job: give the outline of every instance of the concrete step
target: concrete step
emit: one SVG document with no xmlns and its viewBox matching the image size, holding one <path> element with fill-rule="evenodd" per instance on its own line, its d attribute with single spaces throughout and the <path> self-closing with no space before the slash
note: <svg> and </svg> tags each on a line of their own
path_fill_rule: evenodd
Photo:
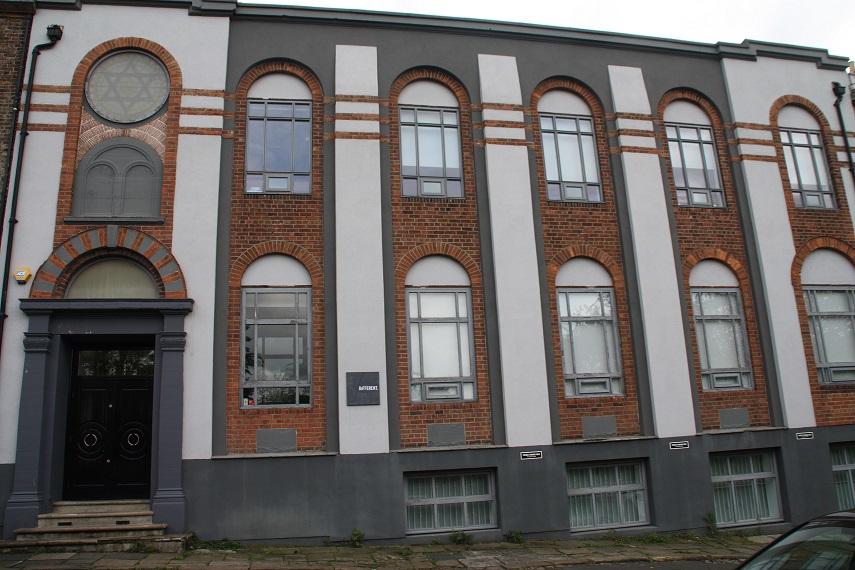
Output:
<svg viewBox="0 0 855 570">
<path fill-rule="evenodd" d="M 168 524 L 162 523 L 158 524 L 126 525 L 98 526 L 59 527 L 27 528 L 15 530 L 17 541 L 24 542 L 43 540 L 75 540 L 112 537 L 134 537 L 163 536 Z"/>
<path fill-rule="evenodd" d="M 116 500 L 112 501 L 58 501 L 53 504 L 53 514 L 70 513 L 76 514 L 93 512 L 98 513 L 113 512 L 134 511 L 136 512 L 150 509 L 150 503 L 146 500 Z"/>
<path fill-rule="evenodd" d="M 44 514 L 38 516 L 38 528 L 70 527 L 96 527 L 152 524 L 153 511 L 147 510 L 140 511 L 106 512 L 98 513 L 94 512 L 74 513 L 69 512 Z"/>
<path fill-rule="evenodd" d="M 36 548 L 62 549 L 71 551 L 88 552 L 124 552 L 132 549 L 137 552 L 154 551 L 166 553 L 184 553 L 187 541 L 193 536 L 189 533 L 177 535 L 140 536 L 116 536 L 96 538 L 85 538 L 45 539 L 10 541 L 0 541 L 0 551 L 30 550 Z"/>
</svg>

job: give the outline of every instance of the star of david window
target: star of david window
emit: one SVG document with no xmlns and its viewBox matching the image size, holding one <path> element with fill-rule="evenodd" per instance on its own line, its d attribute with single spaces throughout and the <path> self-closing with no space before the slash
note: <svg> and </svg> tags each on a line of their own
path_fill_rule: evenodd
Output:
<svg viewBox="0 0 855 570">
<path fill-rule="evenodd" d="M 99 61 L 90 72 L 86 85 L 86 96 L 88 104 L 97 115 L 108 121 L 121 124 L 129 124 L 141 122 L 155 115 L 164 107 L 169 95 L 169 79 L 165 67 L 155 58 L 142 52 L 132 51 L 122 51 L 107 56 Z"/>
</svg>

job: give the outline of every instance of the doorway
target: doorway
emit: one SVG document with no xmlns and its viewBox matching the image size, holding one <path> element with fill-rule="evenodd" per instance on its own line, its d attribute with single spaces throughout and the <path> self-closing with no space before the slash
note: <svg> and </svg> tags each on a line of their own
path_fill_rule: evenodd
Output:
<svg viewBox="0 0 855 570">
<path fill-rule="evenodd" d="M 71 500 L 149 499 L 151 494 L 152 415 L 155 349 L 152 345 L 101 347 L 78 347 L 73 350 L 66 436 L 63 499 Z"/>
</svg>

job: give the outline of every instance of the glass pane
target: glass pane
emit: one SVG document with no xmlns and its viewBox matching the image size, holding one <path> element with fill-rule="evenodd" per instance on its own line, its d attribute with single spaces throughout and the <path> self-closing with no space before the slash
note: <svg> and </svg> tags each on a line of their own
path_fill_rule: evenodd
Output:
<svg viewBox="0 0 855 570">
<path fill-rule="evenodd" d="M 465 490 L 465 495 L 468 496 L 490 495 L 489 484 L 489 475 L 483 473 L 481 474 L 464 476 Z"/>
<path fill-rule="evenodd" d="M 718 177 L 718 172 L 716 167 L 717 161 L 714 148 L 710 145 L 704 145 L 703 149 L 707 170 L 708 188 L 722 188 Z"/>
<path fill-rule="evenodd" d="M 669 148 L 669 152 L 671 160 L 675 186 L 679 188 L 684 188 L 686 185 L 683 168 L 682 156 L 679 142 L 673 141 L 668 142 Z"/>
<path fill-rule="evenodd" d="M 413 378 L 422 378 L 421 363 L 421 357 L 420 359 L 421 350 L 419 328 L 419 324 L 410 324 L 410 360 L 411 374 Z"/>
<path fill-rule="evenodd" d="M 310 176 L 298 175 L 293 175 L 293 183 L 292 192 L 296 194 L 307 194 L 311 193 L 311 181 Z"/>
<path fill-rule="evenodd" d="M 311 104 L 294 103 L 294 114 L 295 118 L 302 119 L 307 119 L 311 117 Z"/>
<path fill-rule="evenodd" d="M 292 112 L 292 103 L 268 103 L 267 108 L 267 116 L 277 118 L 291 118 L 293 113 Z"/>
<path fill-rule="evenodd" d="M 263 191 L 264 179 L 263 175 L 257 174 L 246 175 L 246 192 L 250 192 L 255 193 Z"/>
<path fill-rule="evenodd" d="M 484 526 L 492 524 L 492 501 L 479 501 L 466 504 L 467 506 L 468 526 Z"/>
<path fill-rule="evenodd" d="M 838 317 L 820 317 L 819 321 L 822 333 L 823 345 L 825 349 L 825 362 L 830 363 L 836 363 L 855 362 L 855 333 L 853 335 L 852 318 L 848 316 L 842 316 Z"/>
<path fill-rule="evenodd" d="M 64 297 L 71 299 L 128 299 L 132 298 L 141 299 L 153 299 L 158 297 L 157 289 L 153 280 L 147 271 L 133 262 L 122 259 L 107 259 L 90 264 L 85 268 L 73 279 Z"/>
<path fill-rule="evenodd" d="M 407 528 L 411 531 L 426 530 L 435 528 L 433 506 L 431 505 L 409 505 L 407 508 Z"/>
<path fill-rule="evenodd" d="M 459 528 L 465 526 L 464 507 L 464 503 L 456 503 L 446 504 L 445 503 L 436 505 L 437 528 Z"/>
<path fill-rule="evenodd" d="M 541 116 L 540 121 L 541 129 L 546 130 L 553 130 L 553 118 L 549 116 Z"/>
<path fill-rule="evenodd" d="M 426 391 L 426 399 L 430 400 L 435 399 L 458 399 L 461 397 L 459 384 L 427 384 L 423 387 Z"/>
<path fill-rule="evenodd" d="M 802 144 L 804 145 L 808 144 L 808 138 L 806 133 L 802 132 L 790 132 L 793 144 Z"/>
<path fill-rule="evenodd" d="M 265 113 L 265 107 L 264 103 L 254 102 L 250 102 L 248 105 L 248 115 L 251 117 L 263 117 Z"/>
<path fill-rule="evenodd" d="M 418 156 L 419 170 L 418 174 L 421 176 L 444 176 L 443 165 L 443 147 L 440 127 L 430 127 L 418 126 Z"/>
<path fill-rule="evenodd" d="M 272 293 L 266 292 L 257 294 L 257 312 L 256 317 L 259 319 L 293 319 L 297 317 L 297 294 L 288 292 Z"/>
<path fill-rule="evenodd" d="M 79 350 L 78 355 L 78 375 L 83 376 L 152 376 L 154 372 L 154 351 L 149 349 L 113 349 L 111 350 Z"/>
<path fill-rule="evenodd" d="M 443 476 L 435 478 L 436 497 L 442 498 L 463 496 L 462 477 L 458 476 Z"/>
<path fill-rule="evenodd" d="M 570 375 L 574 374 L 572 353 L 572 339 L 570 333 L 570 323 L 562 322 L 560 325 L 560 330 L 562 351 L 563 371 L 565 375 Z"/>
<path fill-rule="evenodd" d="M 246 167 L 247 171 L 260 172 L 264 170 L 264 165 L 263 161 L 264 155 L 264 121 L 252 120 L 248 121 L 246 141 Z"/>
<path fill-rule="evenodd" d="M 593 487 L 598 487 L 613 486 L 617 484 L 617 472 L 614 466 L 607 466 L 605 467 L 597 467 L 591 468 L 592 480 Z"/>
<path fill-rule="evenodd" d="M 257 380 L 264 381 L 292 381 L 296 379 L 295 360 L 295 348 L 297 333 L 297 325 L 257 325 L 256 362 L 258 376 Z"/>
<path fill-rule="evenodd" d="M 294 125 L 294 172 L 310 172 L 311 168 L 311 124 L 308 122 L 296 122 Z"/>
<path fill-rule="evenodd" d="M 414 178 L 403 178 L 402 192 L 403 196 L 408 196 L 412 197 L 418 195 L 418 189 L 419 187 L 418 180 Z"/>
<path fill-rule="evenodd" d="M 422 181 L 422 194 L 428 196 L 441 196 L 443 193 L 443 186 L 441 181 Z"/>
<path fill-rule="evenodd" d="M 555 117 L 556 125 L 556 129 L 561 131 L 578 132 L 577 124 L 575 119 L 567 117 Z"/>
<path fill-rule="evenodd" d="M 255 363 L 256 359 L 255 350 L 255 325 L 245 325 L 244 334 L 244 382 L 251 382 L 255 380 Z"/>
<path fill-rule="evenodd" d="M 461 376 L 469 376 L 471 373 L 469 333 L 469 328 L 467 322 L 458 324 L 460 358 L 460 370 Z"/>
<path fill-rule="evenodd" d="M 155 186 L 155 174 L 149 165 L 136 165 L 127 170 L 125 176 L 125 184 L 123 190 L 122 213 L 134 215 L 152 215 L 158 212 L 154 202 Z"/>
<path fill-rule="evenodd" d="M 595 494 L 595 507 L 597 515 L 597 519 L 598 525 L 615 525 L 620 523 L 619 492 L 612 492 L 610 493 Z"/>
<path fill-rule="evenodd" d="M 646 521 L 646 511 L 644 497 L 644 492 L 641 490 L 634 490 L 621 492 L 621 504 L 623 515 L 623 523 L 636 523 Z"/>
<path fill-rule="evenodd" d="M 560 292 L 558 294 L 558 301 L 559 313 L 560 317 L 569 317 L 568 308 L 567 297 L 568 293 Z"/>
<path fill-rule="evenodd" d="M 793 188 L 800 188 L 795 160 L 793 154 L 792 146 L 784 146 L 784 154 L 786 163 L 788 178 L 790 183 Z"/>
<path fill-rule="evenodd" d="M 543 133 L 543 142 L 544 162 L 547 180 L 554 181 L 560 180 L 559 176 L 556 149 L 555 135 L 552 133 Z"/>
<path fill-rule="evenodd" d="M 739 361 L 736 341 L 736 337 L 734 329 L 735 321 L 714 321 L 706 320 L 703 324 L 706 340 L 706 344 L 709 369 L 719 369 L 738 368 L 740 364 Z"/>
<path fill-rule="evenodd" d="M 604 333 L 604 324 L 600 322 L 574 322 L 571 327 L 572 333 L 572 342 L 575 353 L 575 365 L 577 374 L 608 373 L 607 357 Z"/>
<path fill-rule="evenodd" d="M 591 202 L 602 202 L 602 197 L 599 186 L 595 186 L 589 185 L 587 188 L 587 200 Z"/>
<path fill-rule="evenodd" d="M 676 127 L 670 126 L 666 126 L 666 134 L 667 138 L 672 139 L 676 139 L 677 137 L 677 131 Z"/>
<path fill-rule="evenodd" d="M 265 171 L 282 172 L 292 172 L 292 123 L 289 121 L 268 121 L 266 126 L 265 143 Z"/>
<path fill-rule="evenodd" d="M 417 175 L 416 144 L 415 127 L 411 126 L 401 126 L 401 167 L 403 175 Z"/>
<path fill-rule="evenodd" d="M 847 449 L 844 447 L 837 446 L 831 448 L 832 464 L 834 466 L 842 466 L 848 464 L 846 453 Z"/>
<path fill-rule="evenodd" d="M 844 471 L 837 471 L 833 472 L 834 484 L 837 500 L 838 508 L 843 509 L 849 509 L 855 507 L 855 496 L 853 496 L 853 489 L 851 479 L 851 471 L 848 470 Z"/>
<path fill-rule="evenodd" d="M 575 292 L 573 293 L 568 293 L 569 308 L 571 317 L 597 317 L 603 315 L 599 292 Z"/>
<path fill-rule="evenodd" d="M 580 132 L 589 133 L 593 132 L 592 121 L 588 119 L 578 119 L 579 128 Z"/>
<path fill-rule="evenodd" d="M 564 189 L 565 199 L 570 200 L 579 200 L 584 199 L 585 195 L 585 189 L 580 186 L 573 186 L 567 185 Z"/>
<path fill-rule="evenodd" d="M 827 175 L 825 168 L 825 159 L 822 153 L 821 149 L 817 148 L 812 149 L 814 159 L 814 163 L 817 165 L 817 169 L 819 177 L 819 183 L 821 188 L 828 188 L 828 184 Z"/>
<path fill-rule="evenodd" d="M 726 476 L 730 474 L 728 461 L 726 457 L 717 457 L 715 458 L 711 458 L 710 462 L 711 464 L 711 473 L 713 477 L 719 477 Z"/>
<path fill-rule="evenodd" d="M 272 191 L 288 191 L 290 187 L 290 179 L 287 177 L 276 177 L 270 176 L 267 181 L 267 190 Z"/>
<path fill-rule="evenodd" d="M 692 127 L 679 127 L 680 137 L 684 140 L 698 140 L 698 136 L 697 129 Z"/>
<path fill-rule="evenodd" d="M 468 302 L 466 293 L 457 293 L 457 305 L 458 315 L 463 318 L 467 317 L 468 311 Z"/>
<path fill-rule="evenodd" d="M 458 129 L 454 128 L 444 128 L 445 159 L 445 166 L 446 170 L 445 175 L 451 177 L 455 177 L 460 176 L 461 172 L 460 161 L 460 145 L 458 137 Z"/>
<path fill-rule="evenodd" d="M 400 119 L 402 123 L 411 123 L 415 121 L 415 111 L 412 109 L 400 109 Z"/>
<path fill-rule="evenodd" d="M 797 165 L 801 179 L 801 188 L 805 190 L 815 190 L 819 189 L 811 153 L 811 149 L 804 147 L 795 147 L 794 151 Z"/>
<path fill-rule="evenodd" d="M 411 477 L 407 479 L 407 496 L 409 500 L 420 499 L 428 499 L 433 497 L 433 491 L 432 482 L 430 477 Z"/>
<path fill-rule="evenodd" d="M 583 136 L 581 140 L 585 167 L 585 180 L 589 182 L 599 182 L 597 159 L 593 138 L 588 136 Z"/>
<path fill-rule="evenodd" d="M 731 293 L 717 292 L 698 292 L 703 314 L 707 316 L 716 315 L 729 315 L 733 314 L 731 308 Z"/>
<path fill-rule="evenodd" d="M 817 311 L 822 313 L 839 312 L 849 312 L 849 306 L 848 295 L 846 291 L 825 290 L 817 290 L 814 292 L 816 307 Z"/>
<path fill-rule="evenodd" d="M 692 192 L 692 200 L 693 204 L 698 205 L 709 205 L 710 202 L 708 192 Z"/>
<path fill-rule="evenodd" d="M 440 111 L 425 110 L 421 109 L 417 111 L 418 122 L 425 124 L 441 124 L 441 115 Z"/>
<path fill-rule="evenodd" d="M 455 292 L 444 292 L 428 293 L 424 292 L 420 293 L 421 307 L 421 318 L 453 318 L 457 316 L 456 309 L 456 296 Z"/>
<path fill-rule="evenodd" d="M 455 111 L 443 111 L 442 116 L 443 114 L 443 121 L 445 125 L 458 125 L 457 112 Z"/>
<path fill-rule="evenodd" d="M 688 187 L 693 188 L 707 188 L 705 170 L 702 158 L 699 144 L 689 143 L 683 142 L 683 157 L 685 164 L 685 169 L 688 180 Z"/>
<path fill-rule="evenodd" d="M 578 387 L 578 392 L 580 395 L 585 394 L 609 394 L 611 391 L 609 378 L 583 378 L 577 379 Z"/>
<path fill-rule="evenodd" d="M 253 403 L 256 405 L 287 405 L 296 403 L 296 388 L 292 387 L 277 387 L 273 388 L 256 388 L 257 400 Z"/>
<path fill-rule="evenodd" d="M 296 325 L 297 329 L 297 376 L 296 380 L 302 383 L 308 382 L 309 378 L 309 358 L 307 358 L 309 345 L 308 332 L 308 327 L 304 325 Z"/>
<path fill-rule="evenodd" d="M 463 196 L 462 189 L 462 184 L 460 180 L 446 180 L 446 196 L 450 198 L 459 198 Z"/>
<path fill-rule="evenodd" d="M 590 468 L 580 468 L 578 469 L 568 469 L 567 472 L 568 489 L 579 489 L 591 487 L 590 478 Z"/>
<path fill-rule="evenodd" d="M 458 350 L 457 325 L 453 323 L 423 323 L 421 326 L 423 355 L 424 377 L 429 378 L 457 377 L 461 375 Z"/>
<path fill-rule="evenodd" d="M 640 483 L 638 469 L 637 465 L 621 465 L 617 467 L 618 473 L 618 480 L 620 485 L 632 485 Z"/>
<path fill-rule="evenodd" d="M 701 128 L 699 130 L 701 140 L 706 141 L 711 141 L 712 139 L 711 132 L 709 129 Z"/>
<path fill-rule="evenodd" d="M 717 523 L 724 524 L 735 522 L 734 518 L 733 505 L 731 497 L 731 492 L 730 483 L 726 482 L 713 483 L 714 505 L 714 511 Z"/>
<path fill-rule="evenodd" d="M 585 495 L 581 496 L 568 496 L 570 515 L 570 524 L 571 528 L 580 528 L 594 526 L 595 522 L 594 520 L 593 497 L 590 495 Z"/>
<path fill-rule="evenodd" d="M 467 400 L 475 400 L 475 386 L 473 382 L 463 382 L 462 385 L 463 392 L 462 399 Z"/>
<path fill-rule="evenodd" d="M 584 181 L 582 173 L 582 168 L 579 145 L 578 135 L 562 134 L 558 134 L 559 157 L 561 173 L 561 177 L 563 181 Z"/>
</svg>

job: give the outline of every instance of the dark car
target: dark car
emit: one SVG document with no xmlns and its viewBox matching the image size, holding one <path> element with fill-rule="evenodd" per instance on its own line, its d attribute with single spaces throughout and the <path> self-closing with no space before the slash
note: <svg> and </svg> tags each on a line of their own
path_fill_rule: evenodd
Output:
<svg viewBox="0 0 855 570">
<path fill-rule="evenodd" d="M 737 570 L 855 570 L 855 509 L 828 514 L 811 520 L 793 529 L 765 547 L 737 568 Z"/>
</svg>

